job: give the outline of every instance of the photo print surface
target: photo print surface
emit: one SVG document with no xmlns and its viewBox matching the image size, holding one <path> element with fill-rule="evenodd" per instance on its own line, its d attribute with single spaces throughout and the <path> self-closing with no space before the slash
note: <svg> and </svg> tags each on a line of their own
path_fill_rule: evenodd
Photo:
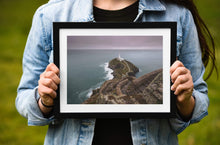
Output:
<svg viewBox="0 0 220 145">
<path fill-rule="evenodd" d="M 69 35 L 67 38 L 67 104 L 163 104 L 163 36 L 75 36 Z"/>
</svg>

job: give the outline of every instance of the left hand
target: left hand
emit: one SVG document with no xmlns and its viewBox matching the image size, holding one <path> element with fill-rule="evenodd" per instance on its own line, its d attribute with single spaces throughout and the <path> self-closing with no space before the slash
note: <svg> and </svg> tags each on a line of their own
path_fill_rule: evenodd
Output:
<svg viewBox="0 0 220 145">
<path fill-rule="evenodd" d="M 192 98 L 193 87 L 194 89 L 193 81 L 190 70 L 189 70 L 184 66 L 182 62 L 178 61 L 175 61 L 171 67 L 170 70 L 171 80 L 173 84 L 171 87 L 171 89 L 177 97 L 177 107 L 184 118 L 187 118 L 191 116 L 195 104 L 194 100 L 195 101 L 193 97 Z"/>
</svg>

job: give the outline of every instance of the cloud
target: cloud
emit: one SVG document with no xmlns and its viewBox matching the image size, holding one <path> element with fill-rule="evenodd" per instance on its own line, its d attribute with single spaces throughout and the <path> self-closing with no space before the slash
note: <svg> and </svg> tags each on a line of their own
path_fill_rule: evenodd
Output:
<svg viewBox="0 0 220 145">
<path fill-rule="evenodd" d="M 68 50 L 69 49 L 114 49 L 118 49 L 129 50 L 133 49 L 137 50 L 154 49 L 162 49 L 163 39 L 163 37 L 161 36 L 68 36 L 67 41 Z"/>
</svg>

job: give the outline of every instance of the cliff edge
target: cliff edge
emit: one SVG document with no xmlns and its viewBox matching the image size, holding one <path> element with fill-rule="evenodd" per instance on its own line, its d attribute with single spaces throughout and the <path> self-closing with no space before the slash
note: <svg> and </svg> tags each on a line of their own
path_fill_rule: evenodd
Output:
<svg viewBox="0 0 220 145">
<path fill-rule="evenodd" d="M 138 78 L 135 77 L 135 74 L 140 71 L 139 70 L 135 65 L 128 61 L 124 59 L 122 60 L 118 58 L 114 58 L 109 62 L 109 66 L 108 67 L 112 69 L 114 78 L 110 80 L 104 82 L 99 89 L 93 90 L 93 91 L 92 95 L 82 104 L 162 104 L 163 102 L 162 94 L 163 89 L 162 78 L 162 69 L 159 69 L 152 72 L 146 74 Z"/>
</svg>

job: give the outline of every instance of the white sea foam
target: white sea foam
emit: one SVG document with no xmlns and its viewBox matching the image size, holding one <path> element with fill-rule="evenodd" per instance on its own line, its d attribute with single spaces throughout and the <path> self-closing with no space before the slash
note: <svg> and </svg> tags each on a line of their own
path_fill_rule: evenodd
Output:
<svg viewBox="0 0 220 145">
<path fill-rule="evenodd" d="M 109 63 L 107 62 L 102 65 L 100 66 L 104 67 L 104 70 L 106 74 L 105 79 L 106 80 L 110 80 L 114 78 L 113 74 L 112 76 L 113 70 L 108 67 L 109 65 Z"/>
<path fill-rule="evenodd" d="M 86 96 L 88 98 L 92 95 L 93 91 L 90 87 L 89 91 Z"/>
<path fill-rule="evenodd" d="M 100 86 L 105 82 L 101 82 L 99 83 L 84 91 L 79 94 L 79 99 L 80 97 L 83 101 L 86 96 L 86 99 L 91 97 L 91 96 L 93 92 L 93 90 L 100 88 Z"/>
<path fill-rule="evenodd" d="M 81 100 L 86 100 L 84 99 L 86 95 L 86 98 L 90 98 L 93 92 L 93 90 L 100 88 L 101 86 L 104 82 L 105 81 L 103 81 L 99 83 L 84 91 L 79 94 L 79 98 L 83 99 Z M 99 66 L 103 68 L 106 75 L 105 74 L 104 80 L 107 81 L 105 80 L 110 80 L 114 78 L 113 74 L 112 76 L 113 70 L 108 67 L 109 65 L 109 63 L 107 62 Z"/>
</svg>

